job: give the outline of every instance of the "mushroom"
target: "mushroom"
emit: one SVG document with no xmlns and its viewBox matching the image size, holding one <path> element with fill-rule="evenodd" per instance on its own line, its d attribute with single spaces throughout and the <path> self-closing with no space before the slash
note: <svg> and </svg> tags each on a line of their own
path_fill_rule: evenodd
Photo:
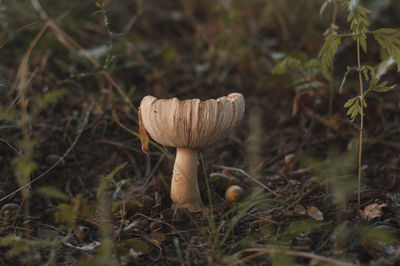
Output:
<svg viewBox="0 0 400 266">
<path fill-rule="evenodd" d="M 142 127 L 141 131 L 142 135 L 147 132 L 153 140 L 165 146 L 174 147 L 177 149 L 171 185 L 171 198 L 174 203 L 174 207 L 184 207 L 193 212 L 201 210 L 201 200 L 198 187 L 197 174 L 197 149 L 212 145 L 216 143 L 229 134 L 232 129 L 237 125 L 243 116 L 245 107 L 243 95 L 239 93 L 232 93 L 221 98 L 202 101 L 195 99 L 180 101 L 176 98 L 159 100 L 152 96 L 147 96 L 142 99 L 139 109 L 139 120 Z"/>
</svg>

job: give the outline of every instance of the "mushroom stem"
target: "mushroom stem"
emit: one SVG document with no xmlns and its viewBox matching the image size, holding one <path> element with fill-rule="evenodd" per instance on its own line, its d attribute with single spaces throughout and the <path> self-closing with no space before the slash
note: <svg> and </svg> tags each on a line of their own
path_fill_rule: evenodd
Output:
<svg viewBox="0 0 400 266">
<path fill-rule="evenodd" d="M 195 212 L 201 210 L 201 200 L 198 186 L 197 175 L 197 149 L 186 148 L 182 148 L 178 147 L 175 160 L 171 185 L 171 200 L 175 203 L 176 207 L 183 207 L 187 208 L 191 212 Z"/>
</svg>

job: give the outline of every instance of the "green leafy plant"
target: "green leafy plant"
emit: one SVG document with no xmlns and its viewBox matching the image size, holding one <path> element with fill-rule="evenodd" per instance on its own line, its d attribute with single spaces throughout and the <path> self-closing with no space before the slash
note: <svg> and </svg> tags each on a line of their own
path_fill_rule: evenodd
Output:
<svg viewBox="0 0 400 266">
<path fill-rule="evenodd" d="M 58 206 L 58 210 L 55 214 L 55 220 L 60 223 L 65 224 L 67 229 L 68 229 L 69 233 L 72 232 L 78 217 L 90 217 L 94 214 L 94 210 L 93 206 L 91 206 L 87 200 L 81 197 L 73 198 L 67 203 L 60 203 Z"/>
<path fill-rule="evenodd" d="M 396 64 L 400 72 L 400 40 L 390 35 L 396 30 L 383 28 L 371 32 L 368 28 L 370 24 L 368 20 L 368 15 L 371 11 L 363 6 L 359 0 L 343 0 L 342 6 L 348 8 L 349 14 L 347 19 L 350 24 L 351 33 L 341 34 L 334 33 L 325 42 L 319 53 L 324 70 L 328 71 L 332 64 L 334 56 L 343 38 L 350 37 L 356 42 L 357 65 L 353 67 L 348 67 L 343 79 L 340 89 L 342 89 L 348 75 L 353 71 L 358 74 L 359 84 L 359 95 L 350 99 L 345 103 L 344 107 L 348 109 L 347 113 L 353 121 L 358 116 L 360 117 L 359 138 L 358 167 L 358 211 L 360 208 L 360 200 L 361 175 L 364 120 L 364 109 L 368 106 L 365 97 L 370 91 L 381 92 L 386 92 L 392 90 L 395 86 L 388 86 L 386 81 L 380 82 L 376 74 L 375 67 L 361 64 L 361 49 L 367 54 L 367 38 L 372 35 L 378 43 L 393 59 Z M 367 88 L 363 87 L 366 83 L 370 86 Z"/>
<path fill-rule="evenodd" d="M 331 23 L 324 33 L 325 39 L 329 39 L 331 36 L 336 35 L 339 28 L 336 24 L 337 14 L 338 8 L 340 1 L 341 0 L 326 0 L 323 4 L 320 9 L 320 16 L 322 17 L 323 14 L 328 4 L 332 4 L 333 6 L 332 12 Z M 332 114 L 333 105 L 334 91 L 334 80 L 332 76 L 332 75 L 334 71 L 334 63 L 332 62 L 330 66 L 330 72 L 325 71 L 328 69 L 324 68 L 325 77 L 326 76 L 329 82 L 329 116 L 333 115 Z"/>
<path fill-rule="evenodd" d="M 292 85 L 303 85 L 314 81 L 317 75 L 322 74 L 321 64 L 320 60 L 314 58 L 310 58 L 304 53 L 300 51 L 294 51 L 289 53 L 284 57 L 279 59 L 273 70 L 273 74 L 280 75 L 285 73 L 289 74 L 292 78 Z"/>
<path fill-rule="evenodd" d="M 129 200 L 125 198 L 124 193 L 121 193 L 124 186 L 128 186 L 131 184 L 130 180 L 124 179 L 120 181 L 115 180 L 114 176 L 128 164 L 126 162 L 116 167 L 111 173 L 106 176 L 102 178 L 98 187 L 97 192 L 97 198 L 105 197 L 108 191 L 116 191 L 121 195 L 121 200 L 115 199 L 108 199 L 111 203 L 111 211 L 114 212 L 118 210 L 121 217 L 121 224 L 124 224 L 129 221 L 125 220 L 126 212 L 127 214 L 126 208 L 126 204 L 129 203 L 139 207 L 143 207 L 143 204 L 133 199 Z"/>
<path fill-rule="evenodd" d="M 296 94 L 293 103 L 293 116 L 295 116 L 302 105 L 301 100 L 303 96 L 309 97 L 315 95 L 318 97 L 325 91 L 326 83 L 332 84 L 333 78 L 330 72 L 326 71 L 322 68 L 321 60 L 310 57 L 305 53 L 300 51 L 292 51 L 285 56 L 278 59 L 276 64 L 273 70 L 273 74 L 269 78 L 270 81 L 283 81 L 284 84 L 294 86 Z M 333 95 L 329 91 L 329 116 L 331 115 L 332 105 L 331 103 Z"/>
</svg>

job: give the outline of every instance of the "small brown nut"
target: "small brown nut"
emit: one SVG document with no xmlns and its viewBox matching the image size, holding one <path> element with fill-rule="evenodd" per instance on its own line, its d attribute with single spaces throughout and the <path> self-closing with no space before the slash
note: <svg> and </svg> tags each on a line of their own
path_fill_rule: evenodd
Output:
<svg viewBox="0 0 400 266">
<path fill-rule="evenodd" d="M 284 158 L 284 163 L 290 168 L 292 168 L 294 166 L 295 162 L 295 156 L 296 158 L 295 154 L 292 153 L 287 155 Z"/>
<path fill-rule="evenodd" d="M 225 195 L 225 199 L 231 202 L 235 202 L 239 200 L 243 197 L 244 191 L 245 190 L 241 187 L 236 185 L 233 185 L 227 188 Z"/>
</svg>

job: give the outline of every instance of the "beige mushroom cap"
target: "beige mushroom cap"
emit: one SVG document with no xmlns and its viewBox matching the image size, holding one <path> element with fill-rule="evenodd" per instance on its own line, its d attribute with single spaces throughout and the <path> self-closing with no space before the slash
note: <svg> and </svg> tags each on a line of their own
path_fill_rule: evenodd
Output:
<svg viewBox="0 0 400 266">
<path fill-rule="evenodd" d="M 206 147 L 215 143 L 227 135 L 238 123 L 242 118 L 244 114 L 245 106 L 243 95 L 239 93 L 232 93 L 221 98 L 202 101 L 195 99 L 180 101 L 176 98 L 166 99 L 159 100 L 152 96 L 147 96 L 142 99 L 140 106 L 141 119 L 144 127 L 151 137 L 157 142 L 165 146 L 177 147 L 198 148 Z"/>
</svg>

